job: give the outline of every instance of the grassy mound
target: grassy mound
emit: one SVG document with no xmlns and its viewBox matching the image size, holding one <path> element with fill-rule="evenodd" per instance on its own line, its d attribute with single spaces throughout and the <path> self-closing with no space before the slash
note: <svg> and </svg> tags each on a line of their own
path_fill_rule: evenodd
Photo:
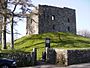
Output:
<svg viewBox="0 0 90 68">
<path fill-rule="evenodd" d="M 51 48 L 59 48 L 70 49 L 75 48 L 73 49 L 77 48 L 75 49 L 82 48 L 89 48 L 90 46 L 90 38 L 87 38 L 76 35 L 69 33 L 57 32 L 59 33 L 47 33 L 41 34 L 37 35 L 39 34 L 33 35 L 28 35 L 16 40 L 15 41 L 15 50 L 20 51 L 27 52 L 31 52 L 32 50 L 32 48 L 37 48 L 37 49 L 40 54 L 39 54 L 40 56 L 45 47 L 45 38 L 47 38 L 47 37 L 51 39 Z"/>
<path fill-rule="evenodd" d="M 73 48 L 86 48 L 90 47 L 90 38 L 87 38 L 76 35 L 69 33 L 64 33 L 61 32 L 57 33 L 48 33 L 37 35 L 31 35 L 25 36 L 15 41 L 15 48 L 18 49 L 22 50 L 23 51 L 31 51 L 33 47 L 34 48 L 38 48 L 37 49 L 39 48 L 40 49 L 45 47 L 45 38 L 47 38 L 47 37 L 51 39 L 51 47 L 54 48 L 70 48 L 68 49 Z"/>
</svg>

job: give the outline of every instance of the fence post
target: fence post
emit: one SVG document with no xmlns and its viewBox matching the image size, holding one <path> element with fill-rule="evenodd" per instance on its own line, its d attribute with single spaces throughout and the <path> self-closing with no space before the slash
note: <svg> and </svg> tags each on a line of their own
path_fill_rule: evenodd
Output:
<svg viewBox="0 0 90 68">
<path fill-rule="evenodd" d="M 46 63 L 48 60 L 48 52 L 49 48 L 47 46 L 46 48 Z"/>
<path fill-rule="evenodd" d="M 32 55 L 32 65 L 35 65 L 37 62 L 37 49 L 35 48 L 33 48 Z"/>
</svg>

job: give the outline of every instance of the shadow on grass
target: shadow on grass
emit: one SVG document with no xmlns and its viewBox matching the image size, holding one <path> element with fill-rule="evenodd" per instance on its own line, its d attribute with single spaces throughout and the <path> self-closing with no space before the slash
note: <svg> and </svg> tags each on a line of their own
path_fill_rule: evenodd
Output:
<svg viewBox="0 0 90 68">
<path fill-rule="evenodd" d="M 90 43 L 89 41 L 79 40 L 63 40 L 59 41 L 51 41 L 51 43 L 55 43 L 58 44 L 57 48 L 60 44 L 61 47 L 66 47 L 67 44 L 67 47 L 84 47 L 82 45 L 78 45 L 79 43 L 83 44 L 84 43 L 87 45 L 89 46 L 87 46 L 83 45 L 86 47 L 90 47 L 89 45 Z"/>
<path fill-rule="evenodd" d="M 83 43 L 90 44 L 90 41 L 78 40 L 76 41 Z"/>
<path fill-rule="evenodd" d="M 31 41 L 38 40 L 45 40 L 45 38 L 27 38 L 19 42 L 16 42 L 15 45 L 20 45 L 28 41 L 29 40 L 33 40 Z"/>
<path fill-rule="evenodd" d="M 42 44 L 46 43 L 44 42 L 40 42 L 42 43 L 38 43 L 28 46 L 27 46 L 23 48 L 28 48 L 36 46 Z"/>
<path fill-rule="evenodd" d="M 59 37 L 59 40 L 51 40 L 51 43 L 54 43 L 60 45 L 62 47 L 66 47 L 67 44 L 67 47 L 81 47 L 83 46 L 79 46 L 78 43 L 84 43 L 87 44 L 85 45 L 90 44 L 90 42 L 89 41 L 79 40 L 73 40 L 69 39 L 71 40 L 67 39 L 69 40 L 63 40 L 62 38 L 62 41 Z M 36 39 L 34 38 L 28 40 L 32 40 L 32 44 L 28 44 L 31 46 L 22 47 L 24 48 L 28 48 L 37 46 L 37 45 L 45 44 L 45 42 L 41 42 L 39 43 L 33 44 L 34 43 Z M 19 42 L 19 45 L 24 43 L 29 39 L 27 39 L 21 42 Z M 57 47 L 59 46 L 54 46 Z M 42 38 L 41 39 L 42 41 Z M 39 40 L 40 40 L 40 39 L 39 38 Z M 75 45 L 75 43 L 76 43 L 76 44 Z M 45 45 L 43 45 L 43 46 L 44 46 Z M 39 47 L 40 47 L 40 46 L 39 45 Z M 87 47 L 88 47 L 88 46 L 87 45 Z"/>
<path fill-rule="evenodd" d="M 43 40 L 44 41 L 46 37 L 52 38 L 51 39 L 51 43 L 59 44 L 60 46 L 64 47 L 65 46 L 78 47 L 82 45 L 83 44 L 79 45 L 77 44 L 84 43 L 89 46 L 88 44 L 90 44 L 90 42 L 88 41 L 82 40 L 78 40 L 78 39 L 80 36 L 77 38 L 78 37 L 76 35 L 68 33 L 52 33 L 54 34 L 50 33 L 48 34 L 47 32 L 47 34 L 43 35 L 45 34 L 39 35 L 33 35 L 30 37 L 26 37 L 21 39 L 23 40 L 20 40 L 22 41 L 16 40 L 20 42 L 16 42 L 15 45 L 21 45 L 27 42 L 28 41 L 30 41 L 30 43 L 25 45 L 29 45 L 31 46 L 22 47 L 24 48 L 28 48 L 32 47 L 46 43 L 44 42 L 37 42 L 38 39 L 38 41 L 41 40 L 39 41 Z M 73 38 L 75 38 L 76 36 L 76 39 Z M 35 44 L 34 45 L 34 43 L 35 43 Z"/>
</svg>

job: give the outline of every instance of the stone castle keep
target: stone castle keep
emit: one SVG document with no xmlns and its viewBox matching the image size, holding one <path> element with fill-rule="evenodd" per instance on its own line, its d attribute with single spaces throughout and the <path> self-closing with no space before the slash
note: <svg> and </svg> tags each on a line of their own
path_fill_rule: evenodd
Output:
<svg viewBox="0 0 90 68">
<path fill-rule="evenodd" d="M 67 7 L 62 8 L 51 6 L 43 5 L 39 5 L 38 10 L 33 10 L 34 13 L 40 13 L 38 14 L 32 14 L 32 16 L 28 16 L 27 19 L 26 30 L 26 34 L 39 34 L 49 32 L 68 32 L 76 34 L 76 19 L 75 10 L 74 9 L 66 8 Z"/>
</svg>

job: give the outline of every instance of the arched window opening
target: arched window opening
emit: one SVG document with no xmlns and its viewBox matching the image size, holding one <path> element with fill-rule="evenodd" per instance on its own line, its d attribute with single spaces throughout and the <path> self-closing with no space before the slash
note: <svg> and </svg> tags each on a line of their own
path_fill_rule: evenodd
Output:
<svg viewBox="0 0 90 68">
<path fill-rule="evenodd" d="M 55 30 L 55 25 L 53 25 L 53 30 Z"/>
<path fill-rule="evenodd" d="M 55 20 L 55 16 L 53 14 L 52 16 L 52 20 Z"/>
<path fill-rule="evenodd" d="M 68 31 L 70 32 L 70 27 L 68 27 Z"/>
<path fill-rule="evenodd" d="M 68 17 L 68 22 L 70 22 L 70 19 Z"/>
</svg>

